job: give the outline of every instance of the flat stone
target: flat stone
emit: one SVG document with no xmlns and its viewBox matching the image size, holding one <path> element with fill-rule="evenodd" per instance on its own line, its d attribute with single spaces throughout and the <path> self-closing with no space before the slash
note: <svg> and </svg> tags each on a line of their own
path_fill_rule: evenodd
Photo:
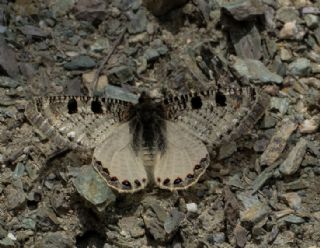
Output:
<svg viewBox="0 0 320 248">
<path fill-rule="evenodd" d="M 118 224 L 121 230 L 122 231 L 123 231 L 130 234 L 131 237 L 136 238 L 141 237 L 145 234 L 145 230 L 143 227 L 144 224 L 143 223 L 142 219 L 132 216 L 128 216 L 130 217 L 124 217 L 119 220 Z"/>
<path fill-rule="evenodd" d="M 255 59 L 258 60 L 262 57 L 261 37 L 257 27 L 253 24 L 241 25 L 239 24 L 238 26 L 234 26 L 230 27 L 230 29 L 229 34 L 235 49 L 237 55 L 241 58 Z"/>
<path fill-rule="evenodd" d="M 18 182 L 16 185 L 11 185 L 13 184 L 8 185 L 4 190 L 4 193 L 6 197 L 6 207 L 11 210 L 20 208 L 25 204 L 26 200 L 26 196 L 21 185 L 20 186 Z"/>
<path fill-rule="evenodd" d="M 294 210 L 298 210 L 302 207 L 301 206 L 302 201 L 300 196 L 295 192 L 289 192 L 291 193 L 286 193 L 281 195 L 281 197 L 285 200 L 289 207 L 293 209 Z"/>
<path fill-rule="evenodd" d="M 292 52 L 289 50 L 283 47 L 281 47 L 280 50 L 280 57 L 282 61 L 290 61 L 292 58 Z"/>
<path fill-rule="evenodd" d="M 312 14 L 305 14 L 307 15 L 303 15 L 305 16 L 303 17 L 305 21 L 307 26 L 311 29 L 315 29 L 319 27 L 320 23 L 320 17 L 316 15 Z"/>
<path fill-rule="evenodd" d="M 130 12 L 129 15 L 128 13 L 130 21 L 128 27 L 128 31 L 130 34 L 134 34 L 141 33 L 145 31 L 146 31 L 147 26 L 148 22 L 145 11 L 141 10 L 140 10 L 136 13 Z"/>
<path fill-rule="evenodd" d="M 242 21 L 254 17 L 254 16 L 263 15 L 265 10 L 264 5 L 260 3 L 262 2 L 251 0 L 237 0 L 239 1 L 235 1 L 222 5 L 222 10 L 231 15 L 234 19 L 238 21 Z"/>
<path fill-rule="evenodd" d="M 94 41 L 94 43 L 90 46 L 90 50 L 94 52 L 98 52 L 107 51 L 110 49 L 110 43 L 108 39 L 103 37 L 101 37 Z"/>
<path fill-rule="evenodd" d="M 67 233 L 62 231 L 59 231 L 55 232 L 49 232 L 43 234 L 42 239 L 40 239 L 37 243 L 36 241 L 35 247 L 57 248 L 68 248 L 75 247 L 75 241 L 69 236 L 71 235 Z"/>
<path fill-rule="evenodd" d="M 81 167 L 78 173 L 73 181 L 73 183 L 79 194 L 92 204 L 98 207 L 99 210 L 103 211 L 103 209 L 115 201 L 116 199 L 115 195 L 102 178 L 94 169 L 92 166 L 86 165 Z"/>
<path fill-rule="evenodd" d="M 290 152 L 288 156 L 284 162 L 280 165 L 279 169 L 282 174 L 287 176 L 290 175 L 294 174 L 299 168 L 304 156 L 306 152 L 307 146 L 307 142 L 306 140 L 302 138 Z"/>
<path fill-rule="evenodd" d="M 108 72 L 108 78 L 111 83 L 118 85 L 124 84 L 129 82 L 133 81 L 134 77 L 134 75 L 132 70 L 130 67 L 123 65 L 112 68 Z"/>
<path fill-rule="evenodd" d="M 84 55 L 80 55 L 80 56 L 75 57 L 71 59 L 71 61 L 64 64 L 64 68 L 67 70 L 82 70 L 94 68 L 96 66 L 96 62 L 91 58 L 88 56 Z"/>
<path fill-rule="evenodd" d="M 135 104 L 138 102 L 139 96 L 130 92 L 129 91 L 119 87 L 108 84 L 106 88 L 105 89 L 105 93 L 106 97 L 109 97 L 121 100 L 130 102 Z"/>
<path fill-rule="evenodd" d="M 272 97 L 271 96 L 270 103 L 270 109 L 272 110 L 276 110 L 280 112 L 280 113 L 284 115 L 287 111 L 289 107 L 289 100 L 288 98 Z"/>
<path fill-rule="evenodd" d="M 299 12 L 293 7 L 283 7 L 279 9 L 278 9 L 276 13 L 276 19 L 284 23 L 291 22 L 295 21 L 301 23 L 302 21 L 299 16 Z"/>
<path fill-rule="evenodd" d="M 270 210 L 270 208 L 266 204 L 259 202 L 258 202 L 248 209 L 241 213 L 241 223 L 242 223 L 246 226 L 251 226 L 259 222 L 260 221 L 269 214 Z"/>
<path fill-rule="evenodd" d="M 305 58 L 298 58 L 288 65 L 288 72 L 293 75 L 298 76 L 308 76 L 311 72 L 311 65 L 310 60 L 309 60 Z"/>
<path fill-rule="evenodd" d="M 76 2 L 76 0 L 52 0 L 54 1 L 50 1 L 50 8 L 52 11 L 54 16 L 57 17 L 62 16 L 68 13 L 74 6 Z"/>
<path fill-rule="evenodd" d="M 219 149 L 219 154 L 218 158 L 219 160 L 224 159 L 230 157 L 233 153 L 237 151 L 237 146 L 236 142 L 229 142 L 227 143 L 222 145 Z"/>
<path fill-rule="evenodd" d="M 164 222 L 164 230 L 169 234 L 176 232 L 178 229 L 178 228 L 185 217 L 185 215 L 181 212 L 179 212 L 175 207 L 170 213 L 170 214 L 166 220 Z"/>
<path fill-rule="evenodd" d="M 261 121 L 260 127 L 264 129 L 267 129 L 275 127 L 277 123 L 276 119 L 270 114 L 266 113 L 262 120 Z"/>
<path fill-rule="evenodd" d="M 307 134 L 311 134 L 317 132 L 320 126 L 320 118 L 319 116 L 315 116 L 310 119 L 305 120 L 299 125 L 299 129 L 300 133 Z"/>
<path fill-rule="evenodd" d="M 3 88 L 16 88 L 22 84 L 19 81 L 11 79 L 11 78 L 3 76 L 0 76 L 0 87 Z"/>
<path fill-rule="evenodd" d="M 238 76 L 245 78 L 250 81 L 256 84 L 263 83 L 268 83 L 273 82 L 279 84 L 283 83 L 283 78 L 280 76 L 274 73 L 270 72 L 268 68 L 264 66 L 265 65 L 261 62 L 257 60 L 247 59 L 243 59 L 233 56 L 233 62 L 232 66 L 235 71 L 240 75 Z"/>
<path fill-rule="evenodd" d="M 18 64 L 18 62 L 16 59 L 16 54 L 13 49 L 9 46 L 8 45 L 3 37 L 1 35 L 0 40 L 0 65 L 1 75 L 7 75 L 11 77 L 12 78 L 17 78 L 18 75 L 20 75 Z"/>
<path fill-rule="evenodd" d="M 286 146 L 287 141 L 291 135 L 296 129 L 298 125 L 294 123 L 289 120 L 285 120 L 282 124 L 280 128 L 278 128 L 276 132 L 271 139 L 269 144 L 263 154 L 261 155 L 260 162 L 263 165 L 270 165 L 274 163 L 281 155 L 283 151 Z"/>
</svg>

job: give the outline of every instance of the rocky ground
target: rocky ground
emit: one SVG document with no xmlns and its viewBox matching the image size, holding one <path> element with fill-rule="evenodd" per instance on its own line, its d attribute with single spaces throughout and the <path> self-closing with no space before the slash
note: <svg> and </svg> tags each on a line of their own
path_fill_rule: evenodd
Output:
<svg viewBox="0 0 320 248">
<path fill-rule="evenodd" d="M 294 247 L 313 248 L 320 247 L 320 5 L 319 0 L 263 0 L 259 1 L 189 0 L 143 0 L 39 0 L 1 0 L 0 11 L 0 165 L 0 247 L 252 247 Z M 215 81 L 218 63 L 221 70 L 231 75 L 232 80 L 264 88 L 271 96 L 270 106 L 251 134 L 220 148 L 218 156 L 198 184 L 186 192 L 169 192 L 158 190 L 130 195 L 118 195 L 110 190 L 90 166 L 84 166 L 76 151 L 47 160 L 48 140 L 30 126 L 23 114 L 26 102 L 34 95 L 65 95 L 102 94 L 131 101 L 137 100 L 135 93 L 143 89 L 159 96 L 164 89 L 184 93 L 191 89 L 199 89 Z M 94 78 L 98 83 L 94 92 Z"/>
</svg>

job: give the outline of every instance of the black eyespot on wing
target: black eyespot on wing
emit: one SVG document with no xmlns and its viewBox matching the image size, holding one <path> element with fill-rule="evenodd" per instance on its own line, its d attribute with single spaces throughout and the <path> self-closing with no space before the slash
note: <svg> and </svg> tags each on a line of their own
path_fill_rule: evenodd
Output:
<svg viewBox="0 0 320 248">
<path fill-rule="evenodd" d="M 170 179 L 168 178 L 167 178 L 163 181 L 163 185 L 168 185 L 170 183 Z"/>
<path fill-rule="evenodd" d="M 182 180 L 181 178 L 177 178 L 174 180 L 174 184 L 179 184 L 183 181 Z"/>
<path fill-rule="evenodd" d="M 70 114 L 78 113 L 77 112 L 77 103 L 76 99 L 72 98 L 68 101 L 67 106 L 69 115 Z"/>
<path fill-rule="evenodd" d="M 103 113 L 102 106 L 101 102 L 98 100 L 93 100 L 91 103 L 91 109 L 93 113 L 99 114 Z"/>
<path fill-rule="evenodd" d="M 189 174 L 188 173 L 187 178 L 190 179 L 194 178 L 194 175 L 193 174 Z"/>
<path fill-rule="evenodd" d="M 217 105 L 220 106 L 226 106 L 226 97 L 221 91 L 217 91 L 216 94 L 215 98 L 216 102 Z"/>
<path fill-rule="evenodd" d="M 201 167 L 201 165 L 197 164 L 196 166 L 195 164 L 194 170 L 199 170 Z"/>
<path fill-rule="evenodd" d="M 113 178 L 112 176 L 110 180 L 113 182 L 118 181 L 118 178 L 114 176 Z"/>
<path fill-rule="evenodd" d="M 191 103 L 192 109 L 200 109 L 202 106 L 203 105 L 202 100 L 199 96 L 195 96 L 191 98 Z"/>
<path fill-rule="evenodd" d="M 157 182 L 161 183 L 159 182 L 161 182 L 161 178 L 158 177 L 157 180 Z"/>
<path fill-rule="evenodd" d="M 141 185 L 141 183 L 137 178 L 134 182 L 137 187 L 140 187 Z"/>
<path fill-rule="evenodd" d="M 131 189 L 129 188 L 133 188 L 132 187 L 131 183 L 127 180 L 124 180 L 122 183 L 125 187 Z"/>
</svg>

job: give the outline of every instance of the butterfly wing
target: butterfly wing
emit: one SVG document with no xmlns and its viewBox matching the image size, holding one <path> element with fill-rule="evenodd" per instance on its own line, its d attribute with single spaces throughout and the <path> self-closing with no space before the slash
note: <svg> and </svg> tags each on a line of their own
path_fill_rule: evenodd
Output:
<svg viewBox="0 0 320 248">
<path fill-rule="evenodd" d="M 234 88 L 214 88 L 198 93 L 191 93 L 187 95 L 174 96 L 165 99 L 163 103 L 166 107 L 166 118 L 177 123 L 206 143 L 208 145 L 217 146 L 223 142 L 233 140 L 248 132 L 264 113 L 265 109 L 269 102 L 269 98 L 266 94 L 254 87 Z"/>
<path fill-rule="evenodd" d="M 147 174 L 143 162 L 141 154 L 137 154 L 132 147 L 132 135 L 130 132 L 128 121 L 113 130 L 105 140 L 100 145 L 95 148 L 93 156 L 93 166 L 104 179 L 108 185 L 121 193 L 132 193 L 144 189 L 148 181 Z"/>
<path fill-rule="evenodd" d="M 89 149 L 94 147 L 105 139 L 110 127 L 120 122 L 127 121 L 129 117 L 129 110 L 131 103 L 109 98 L 75 97 L 61 96 L 63 97 L 42 97 L 33 99 L 26 107 L 25 114 L 28 120 L 46 136 L 55 143 L 58 147 L 83 148 Z"/>
<path fill-rule="evenodd" d="M 200 176 L 204 173 L 210 162 L 209 154 L 206 147 L 201 140 L 190 133 L 184 127 L 166 120 L 166 135 L 167 139 L 166 144 L 166 150 L 161 154 L 159 154 L 155 162 L 154 173 L 154 181 L 160 188 L 174 190 L 186 189 L 194 184 L 199 180 Z"/>
</svg>

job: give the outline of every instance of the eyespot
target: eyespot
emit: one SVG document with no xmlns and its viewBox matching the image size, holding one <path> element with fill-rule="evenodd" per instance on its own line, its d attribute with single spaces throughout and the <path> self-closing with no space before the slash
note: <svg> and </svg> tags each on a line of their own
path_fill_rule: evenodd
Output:
<svg viewBox="0 0 320 248">
<path fill-rule="evenodd" d="M 134 182 L 137 187 L 140 187 L 141 185 L 141 183 L 137 178 Z"/>
<path fill-rule="evenodd" d="M 77 112 L 77 103 L 76 99 L 72 98 L 68 101 L 67 106 L 69 115 L 70 114 L 78 113 Z"/>
<path fill-rule="evenodd" d="M 189 174 L 188 173 L 187 178 L 190 179 L 194 178 L 194 175 L 193 174 Z"/>
<path fill-rule="evenodd" d="M 170 183 L 170 179 L 168 178 L 167 178 L 163 181 L 163 185 L 168 185 Z"/>
<path fill-rule="evenodd" d="M 200 109 L 202 106 L 202 101 L 200 97 L 199 96 L 195 96 L 191 98 L 191 103 L 192 109 Z"/>
<path fill-rule="evenodd" d="M 220 106 L 226 106 L 226 97 L 221 91 L 217 91 L 216 93 L 215 100 L 217 105 Z"/>
<path fill-rule="evenodd" d="M 132 186 L 130 182 L 127 180 L 125 180 L 121 183 L 127 188 L 132 188 Z"/>
<path fill-rule="evenodd" d="M 101 102 L 98 100 L 93 100 L 91 103 L 91 109 L 93 113 L 99 114 L 103 113 L 102 106 Z"/>
<path fill-rule="evenodd" d="M 174 184 L 179 184 L 183 181 L 182 180 L 181 178 L 177 178 L 174 180 Z"/>
</svg>

